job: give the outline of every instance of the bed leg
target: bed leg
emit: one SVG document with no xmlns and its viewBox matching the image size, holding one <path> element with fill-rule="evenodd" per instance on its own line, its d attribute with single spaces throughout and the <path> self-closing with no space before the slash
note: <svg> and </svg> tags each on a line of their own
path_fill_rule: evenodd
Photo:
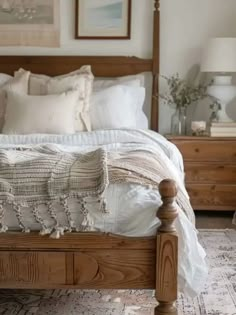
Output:
<svg viewBox="0 0 236 315">
<path fill-rule="evenodd" d="M 178 290 L 177 285 L 178 263 L 178 239 L 174 225 L 174 221 L 178 214 L 178 210 L 174 207 L 173 203 L 177 193 L 177 188 L 175 182 L 172 180 L 164 180 L 159 184 L 159 189 L 163 203 L 157 213 L 157 217 L 161 220 L 161 225 L 158 230 L 157 237 L 157 245 L 156 268 L 156 298 L 159 304 L 155 309 L 155 315 L 177 315 L 178 313 L 175 304 L 177 297 Z"/>
</svg>

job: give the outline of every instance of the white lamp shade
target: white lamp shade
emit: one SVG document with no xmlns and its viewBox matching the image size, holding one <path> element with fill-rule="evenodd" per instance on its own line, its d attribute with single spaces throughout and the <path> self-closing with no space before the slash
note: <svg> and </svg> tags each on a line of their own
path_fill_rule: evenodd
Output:
<svg viewBox="0 0 236 315">
<path fill-rule="evenodd" d="M 201 72 L 222 72 L 226 73 L 231 72 L 236 72 L 236 38 L 213 38 L 209 40 L 208 44 L 203 53 L 201 65 Z"/>
</svg>

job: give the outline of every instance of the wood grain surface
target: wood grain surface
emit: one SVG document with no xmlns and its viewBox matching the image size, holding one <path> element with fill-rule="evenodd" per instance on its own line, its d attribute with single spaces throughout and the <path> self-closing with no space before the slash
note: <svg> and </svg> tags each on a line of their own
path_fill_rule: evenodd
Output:
<svg viewBox="0 0 236 315">
<path fill-rule="evenodd" d="M 233 211 L 236 210 L 236 138 L 195 137 L 180 137 L 168 136 L 167 138 L 178 147 L 183 156 L 186 175 L 185 177 L 187 190 L 190 196 L 190 200 L 194 210 L 229 211 Z"/>
<path fill-rule="evenodd" d="M 107 289 L 114 288 L 120 289 L 139 288 L 145 289 L 150 288 L 155 289 L 155 251 L 145 250 L 111 250 L 109 251 L 83 252 L 75 254 L 74 269 L 75 280 L 74 285 L 79 288 L 103 288 Z"/>
<path fill-rule="evenodd" d="M 174 222 L 178 215 L 178 210 L 175 206 L 174 202 L 177 194 L 177 187 L 175 182 L 171 180 L 163 180 L 158 187 L 162 198 L 163 204 L 157 211 L 157 217 L 161 220 L 161 225 L 158 230 L 156 251 L 157 249 L 156 268 L 156 298 L 159 303 L 155 310 L 155 315 L 162 315 L 166 314 L 171 315 L 177 315 L 177 311 L 175 304 L 178 294 L 178 283 L 177 279 L 178 269 L 178 239 Z"/>
<path fill-rule="evenodd" d="M 40 288 L 44 287 L 44 283 L 48 286 L 55 287 L 66 284 L 66 264 L 65 253 L 60 253 L 52 252 L 48 253 L 36 252 L 6 252 L 2 251 L 0 254 L 0 288 L 8 288 L 6 287 L 14 288 Z"/>
<path fill-rule="evenodd" d="M 122 236 L 106 233 L 70 233 L 66 234 L 59 239 L 53 239 L 48 236 L 42 236 L 37 232 L 31 232 L 30 234 L 26 234 L 19 232 L 10 232 L 6 233 L 0 234 L 0 251 L 8 248 L 12 250 L 54 250 L 73 251 L 77 249 L 118 249 L 155 249 L 156 245 L 155 243 L 156 239 L 155 237 L 128 237 Z"/>
</svg>

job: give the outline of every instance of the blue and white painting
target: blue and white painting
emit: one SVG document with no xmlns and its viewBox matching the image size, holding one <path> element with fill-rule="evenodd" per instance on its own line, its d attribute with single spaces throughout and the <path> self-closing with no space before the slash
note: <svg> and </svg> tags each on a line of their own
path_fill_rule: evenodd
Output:
<svg viewBox="0 0 236 315">
<path fill-rule="evenodd" d="M 86 0 L 87 3 L 86 8 L 86 15 L 91 26 L 97 28 L 114 29 L 121 28 L 123 24 L 123 9 L 124 1 L 120 0 Z"/>
<path fill-rule="evenodd" d="M 129 15 L 129 0 L 79 0 L 79 18 L 78 33 L 80 36 L 99 37 L 99 36 L 104 37 L 108 36 L 113 37 L 123 37 L 127 36 L 128 32 L 127 28 Z"/>
</svg>

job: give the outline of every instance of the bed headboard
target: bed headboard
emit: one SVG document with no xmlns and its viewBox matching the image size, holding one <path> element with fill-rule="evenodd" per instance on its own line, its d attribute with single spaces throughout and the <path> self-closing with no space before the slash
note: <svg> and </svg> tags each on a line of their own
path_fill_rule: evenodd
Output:
<svg viewBox="0 0 236 315">
<path fill-rule="evenodd" d="M 159 34 L 160 16 L 159 12 L 160 0 L 149 0 L 154 2 L 153 42 L 153 55 L 152 59 L 143 59 L 135 57 L 113 56 L 0 56 L 0 72 L 7 73 L 12 75 L 14 71 L 21 67 L 36 73 L 40 73 L 54 76 L 69 72 L 77 69 L 83 65 L 87 64 L 91 65 L 94 76 L 107 77 L 113 77 L 136 74 L 143 72 L 152 72 L 153 78 L 151 117 L 151 128 L 156 131 L 158 131 L 158 120 L 159 116 L 158 103 L 158 99 L 156 96 L 158 92 L 159 60 L 159 45 L 160 39 Z"/>
</svg>

